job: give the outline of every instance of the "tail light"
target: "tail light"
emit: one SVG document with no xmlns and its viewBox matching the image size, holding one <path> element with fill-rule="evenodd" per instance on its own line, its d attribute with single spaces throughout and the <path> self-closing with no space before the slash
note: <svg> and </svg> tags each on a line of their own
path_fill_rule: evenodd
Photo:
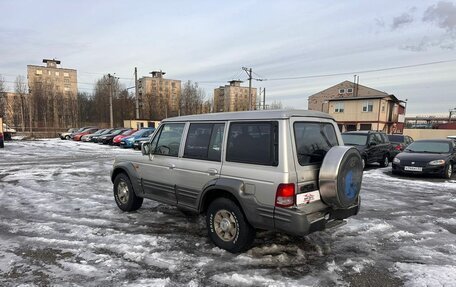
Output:
<svg viewBox="0 0 456 287">
<path fill-rule="evenodd" d="M 289 207 L 294 205 L 295 203 L 295 184 L 291 183 L 287 183 L 289 184 L 279 184 L 278 189 L 277 187 L 275 206 L 280 207 Z"/>
</svg>

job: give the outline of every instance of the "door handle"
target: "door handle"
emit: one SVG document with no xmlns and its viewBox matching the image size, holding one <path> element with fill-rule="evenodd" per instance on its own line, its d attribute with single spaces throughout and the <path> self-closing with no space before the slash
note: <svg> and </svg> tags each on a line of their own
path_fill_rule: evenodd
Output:
<svg viewBox="0 0 456 287">
<path fill-rule="evenodd" d="M 175 164 L 170 164 L 168 165 L 169 169 L 174 169 L 175 168 Z"/>
<path fill-rule="evenodd" d="M 211 176 L 218 174 L 218 170 L 214 168 L 211 168 L 206 171 L 210 174 L 208 175 L 213 175 Z"/>
</svg>

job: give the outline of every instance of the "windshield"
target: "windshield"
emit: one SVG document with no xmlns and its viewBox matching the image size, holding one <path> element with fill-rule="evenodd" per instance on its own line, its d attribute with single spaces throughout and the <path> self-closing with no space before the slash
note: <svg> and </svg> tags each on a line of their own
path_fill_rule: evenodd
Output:
<svg viewBox="0 0 456 287">
<path fill-rule="evenodd" d="M 338 145 L 337 137 L 333 125 L 329 123 L 319 123 L 299 122 L 294 123 L 294 129 L 298 161 L 301 166 L 316 163 L 321 163 L 324 157 L 331 147 Z"/>
<path fill-rule="evenodd" d="M 367 139 L 367 134 L 342 134 L 342 137 L 345 145 L 366 145 Z"/>
<path fill-rule="evenodd" d="M 134 134 L 141 137 L 148 137 L 152 132 L 153 134 L 154 129 L 145 129 L 141 130 Z"/>
<path fill-rule="evenodd" d="M 413 152 L 435 153 L 449 153 L 450 151 L 450 144 L 446 142 L 434 141 L 423 141 L 421 142 L 415 142 L 409 145 L 406 151 Z"/>
<path fill-rule="evenodd" d="M 390 141 L 391 142 L 400 143 L 404 142 L 404 136 L 400 135 L 388 135 L 388 137 Z"/>
<path fill-rule="evenodd" d="M 123 132 L 122 135 L 128 135 L 132 133 L 132 130 L 127 130 Z"/>
</svg>

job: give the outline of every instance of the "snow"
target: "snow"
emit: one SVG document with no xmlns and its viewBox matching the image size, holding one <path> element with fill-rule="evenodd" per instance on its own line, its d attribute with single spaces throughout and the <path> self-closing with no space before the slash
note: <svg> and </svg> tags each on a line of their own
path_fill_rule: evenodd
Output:
<svg viewBox="0 0 456 287">
<path fill-rule="evenodd" d="M 300 238 L 267 231 L 259 231 L 253 248 L 243 254 L 231 254 L 214 246 L 207 237 L 204 217 L 187 217 L 173 207 L 147 200 L 141 209 L 132 213 L 120 212 L 113 199 L 110 172 L 115 155 L 132 155 L 141 156 L 141 152 L 90 143 L 46 139 L 35 141 L 9 141 L 0 152 L 0 286 L 33 286 L 40 285 L 63 286 L 251 286 L 403 286 L 454 286 L 456 279 L 456 179 L 398 177 L 391 174 L 391 168 L 370 168 L 364 172 L 361 211 L 344 226 Z"/>
</svg>

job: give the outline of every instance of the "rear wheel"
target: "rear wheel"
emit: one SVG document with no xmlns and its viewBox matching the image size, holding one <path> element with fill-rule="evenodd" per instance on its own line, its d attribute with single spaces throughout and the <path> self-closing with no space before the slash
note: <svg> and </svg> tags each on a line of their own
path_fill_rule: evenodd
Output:
<svg viewBox="0 0 456 287">
<path fill-rule="evenodd" d="M 117 205 L 121 210 L 126 211 L 134 211 L 140 208 L 143 202 L 143 198 L 136 196 L 134 191 L 130 180 L 125 173 L 121 173 L 116 176 L 114 182 L 114 186 L 113 190 L 114 192 L 114 197 Z"/>
<path fill-rule="evenodd" d="M 450 163 L 448 163 L 445 169 L 444 176 L 444 178 L 449 179 L 452 177 L 453 171 L 453 165 L 450 161 Z"/>
<path fill-rule="evenodd" d="M 67 134 L 65 137 L 66 140 L 69 140 L 70 138 L 69 134 L 68 136 Z"/>
<path fill-rule="evenodd" d="M 240 207 L 233 201 L 227 198 L 218 198 L 211 202 L 208 208 L 206 216 L 206 223 L 209 237 L 213 241 L 215 245 L 232 253 L 238 253 L 248 249 L 255 239 L 255 230 L 247 221 Z"/>
</svg>

